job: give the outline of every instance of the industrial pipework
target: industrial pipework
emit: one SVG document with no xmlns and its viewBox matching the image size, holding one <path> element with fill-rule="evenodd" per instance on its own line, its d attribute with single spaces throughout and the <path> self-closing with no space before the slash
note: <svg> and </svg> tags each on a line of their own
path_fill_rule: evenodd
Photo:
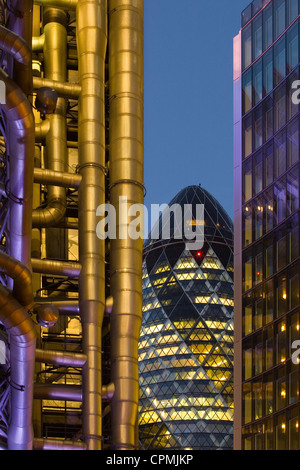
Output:
<svg viewBox="0 0 300 470">
<path fill-rule="evenodd" d="M 0 334 L 6 338 L 6 364 L 0 365 L 0 448 L 12 450 L 131 450 L 138 449 L 138 345 L 142 316 L 142 258 L 143 238 L 131 239 L 128 232 L 130 219 L 115 231 L 126 231 L 128 237 L 108 241 L 95 230 L 99 221 L 96 208 L 107 203 L 114 205 L 117 215 L 125 208 L 119 203 L 125 195 L 129 204 L 144 204 L 143 157 L 143 0 L 0 0 L 0 91 L 6 89 L 0 105 Z"/>
</svg>

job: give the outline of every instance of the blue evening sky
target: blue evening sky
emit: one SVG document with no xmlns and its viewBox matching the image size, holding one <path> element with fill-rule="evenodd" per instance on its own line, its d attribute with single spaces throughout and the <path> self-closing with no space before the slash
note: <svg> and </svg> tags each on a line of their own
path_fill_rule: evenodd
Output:
<svg viewBox="0 0 300 470">
<path fill-rule="evenodd" d="M 231 217 L 233 217 L 233 47 L 233 38 L 240 29 L 241 13 L 251 1 L 245 0 L 144 0 L 145 10 L 144 23 L 145 33 L 145 183 L 147 191 L 145 203 L 149 211 L 151 204 L 167 204 L 183 187 L 194 184 L 200 184 L 206 189 L 220 202 Z"/>
</svg>

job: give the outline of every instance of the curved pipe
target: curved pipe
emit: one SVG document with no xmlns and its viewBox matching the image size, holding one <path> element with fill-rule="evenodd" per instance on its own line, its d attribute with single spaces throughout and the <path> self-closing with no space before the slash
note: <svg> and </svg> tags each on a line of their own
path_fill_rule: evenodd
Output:
<svg viewBox="0 0 300 470">
<path fill-rule="evenodd" d="M 32 37 L 32 51 L 35 52 L 39 52 L 43 50 L 45 38 L 44 34 L 37 36 Z M 34 80 L 37 77 L 33 77 L 33 82 Z"/>
<path fill-rule="evenodd" d="M 77 37 L 79 80 L 81 91 L 78 108 L 78 134 L 79 172 L 82 176 L 82 180 L 79 190 L 79 256 L 82 267 L 79 283 L 79 297 L 83 334 L 83 351 L 87 356 L 87 362 L 83 369 L 83 436 L 89 450 L 100 450 L 102 446 L 102 406 L 101 399 L 102 377 L 102 348 L 101 344 L 102 328 L 105 306 L 105 240 L 98 240 L 95 229 L 97 205 L 105 203 L 105 175 L 104 171 L 105 163 L 105 63 L 107 39 L 107 0 L 79 0 L 76 13 L 77 23 Z"/>
<path fill-rule="evenodd" d="M 14 280 L 13 290 L 13 294 L 17 301 L 28 310 L 30 309 L 34 302 L 33 294 L 32 281 L 32 276 L 31 272 L 27 267 L 17 260 L 16 260 L 2 251 L 0 249 L 0 271 L 6 274 Z"/>
<path fill-rule="evenodd" d="M 109 0 L 109 80 L 110 116 L 109 150 L 110 160 L 110 202 L 116 209 L 118 221 L 120 211 L 127 209 L 119 206 L 120 197 L 126 197 L 130 203 L 144 205 L 143 176 L 143 0 Z M 112 445 L 116 450 L 137 449 L 137 424 L 139 395 L 138 368 L 138 344 L 142 319 L 142 261 L 143 239 L 133 240 L 129 238 L 123 240 L 118 238 L 110 241 L 110 271 L 111 293 L 113 297 L 113 304 L 111 316 L 111 377 L 115 387 L 115 393 L 112 402 L 111 418 L 112 422 Z"/>
<path fill-rule="evenodd" d="M 45 38 L 44 45 L 45 67 L 45 75 L 47 79 L 54 80 L 61 82 L 66 82 L 67 37 L 66 24 L 66 13 L 61 10 L 57 10 L 50 8 L 44 8 L 44 30 Z M 50 127 L 45 137 L 47 164 L 49 170 L 66 173 L 67 151 L 66 103 L 65 98 L 58 98 L 56 109 L 54 113 L 47 118 L 50 123 Z M 66 198 L 66 192 L 64 188 L 56 186 L 49 186 L 47 189 L 47 204 L 45 208 L 34 210 L 32 216 L 32 226 L 35 228 L 46 228 L 53 227 L 62 220 L 65 215 L 67 205 Z"/>
<path fill-rule="evenodd" d="M 14 258 L 22 262 L 25 266 L 30 267 L 31 249 L 31 228 L 33 184 L 33 166 L 35 151 L 35 124 L 31 106 L 27 98 L 19 87 L 0 69 L 0 79 L 5 83 L 6 89 L 6 104 L 2 104 L 2 108 L 5 114 L 7 121 L 7 151 L 9 158 L 9 180 L 7 186 L 7 191 L 9 198 L 9 208 L 10 212 L 9 225 L 9 254 Z"/>
<path fill-rule="evenodd" d="M 0 319 L 8 332 L 10 339 L 10 348 L 11 370 L 10 380 L 11 386 L 11 418 L 8 433 L 8 450 L 31 450 L 33 442 L 32 415 L 34 368 L 36 337 L 34 324 L 26 311 L 17 301 L 1 284 L 0 286 Z"/>
<path fill-rule="evenodd" d="M 10 0 L 8 10 L 7 23 L 6 27 L 24 40 L 28 45 L 28 49 L 30 52 L 30 57 L 25 65 L 19 62 L 15 62 L 9 65 L 8 70 L 13 74 L 13 78 L 16 83 L 24 92 L 27 95 L 31 94 L 33 89 L 32 82 L 32 62 L 31 43 L 32 39 L 33 9 L 33 0 Z"/>
<path fill-rule="evenodd" d="M 13 32 L 4 27 L 5 26 L 0 25 L 0 39 L 1 49 L 9 54 L 13 56 L 14 59 L 24 65 L 28 65 L 31 64 L 31 50 L 29 46 L 24 39 Z"/>
</svg>

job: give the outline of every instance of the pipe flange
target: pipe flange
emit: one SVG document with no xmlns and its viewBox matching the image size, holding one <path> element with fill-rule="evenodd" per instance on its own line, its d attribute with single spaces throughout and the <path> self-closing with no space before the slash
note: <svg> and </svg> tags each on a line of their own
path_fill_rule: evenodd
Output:
<svg viewBox="0 0 300 470">
<path fill-rule="evenodd" d="M 82 169 L 87 167 L 91 167 L 93 168 L 97 167 L 97 168 L 101 169 L 105 176 L 107 176 L 108 172 L 108 168 L 104 166 L 99 163 L 95 162 L 96 163 L 88 163 L 78 164 L 76 167 L 75 171 L 78 175 Z"/>
<path fill-rule="evenodd" d="M 133 184 L 138 186 L 143 190 L 144 194 L 145 197 L 146 195 L 146 188 L 144 184 L 139 182 L 135 180 L 129 179 L 121 179 L 114 182 L 109 185 L 109 190 L 115 186 L 119 184 Z"/>
</svg>

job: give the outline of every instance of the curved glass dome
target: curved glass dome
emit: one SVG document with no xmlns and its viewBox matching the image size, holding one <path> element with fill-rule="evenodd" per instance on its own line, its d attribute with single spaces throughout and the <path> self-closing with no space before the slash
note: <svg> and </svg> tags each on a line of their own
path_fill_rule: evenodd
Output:
<svg viewBox="0 0 300 470">
<path fill-rule="evenodd" d="M 140 447 L 144 449 L 232 449 L 233 431 L 233 231 L 232 221 L 218 202 L 201 186 L 190 186 L 180 192 L 169 204 L 204 204 L 205 236 L 204 245 L 201 251 L 188 251 L 185 241 L 172 238 L 168 240 L 150 238 L 145 241 L 143 267 L 143 319 L 139 347 L 140 398 L 139 425 Z"/>
</svg>

